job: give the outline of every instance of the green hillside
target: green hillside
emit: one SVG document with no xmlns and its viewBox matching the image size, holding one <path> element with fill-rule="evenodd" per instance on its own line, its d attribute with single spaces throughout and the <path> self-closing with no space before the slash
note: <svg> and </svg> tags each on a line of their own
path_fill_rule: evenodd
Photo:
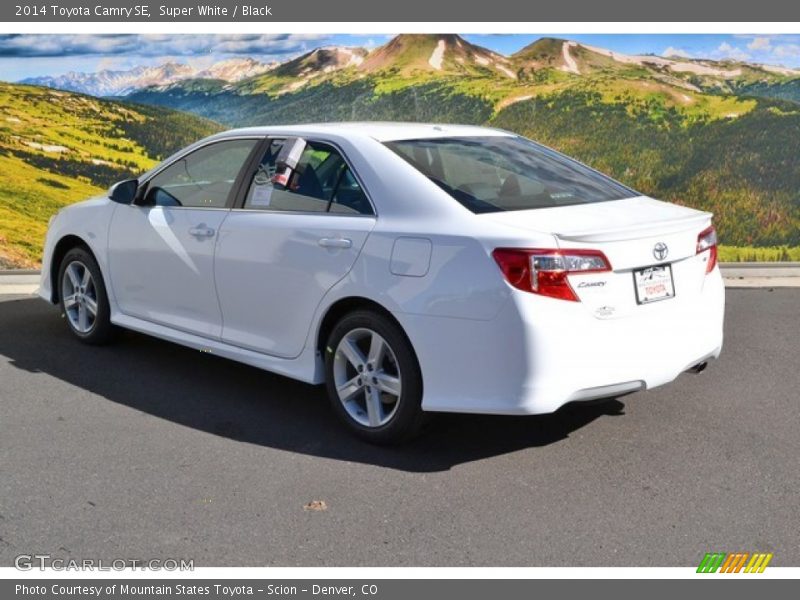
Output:
<svg viewBox="0 0 800 600">
<path fill-rule="evenodd" d="M 385 120 L 481 123 L 491 119 L 494 109 L 493 102 L 479 95 L 463 93 L 455 87 L 456 80 L 441 80 L 407 86 L 388 92 L 380 92 L 379 86 L 385 81 L 370 78 L 351 82 L 336 82 L 328 81 L 306 87 L 296 92 L 272 96 L 265 94 L 236 94 L 225 92 L 209 95 L 190 89 L 173 87 L 168 91 L 145 90 L 134 95 L 137 102 L 171 107 L 178 110 L 191 112 L 233 126 L 267 125 L 274 124 L 364 120 Z"/>
<path fill-rule="evenodd" d="M 154 165 L 159 159 L 195 140 L 218 130 L 218 125 L 197 117 L 162 108 L 131 105 L 37 87 L 0 83 L 0 232 L 0 267 L 35 267 L 40 259 L 42 242 L 48 220 L 59 208 L 98 193 L 115 181 L 140 173 Z"/>
<path fill-rule="evenodd" d="M 739 94 L 781 99 L 790 101 L 800 103 L 800 79 L 791 79 L 777 82 L 761 81 L 754 82 L 744 85 L 735 91 Z"/>
<path fill-rule="evenodd" d="M 698 120 L 688 118 L 677 109 L 645 104 L 631 106 L 629 99 L 605 103 L 597 92 L 573 92 L 516 103 L 500 111 L 491 121 L 496 126 L 517 131 L 576 157 L 650 195 L 712 211 L 723 243 L 740 246 L 800 245 L 800 106 L 787 107 L 774 101 L 756 103 L 754 108 L 735 118 Z"/>
<path fill-rule="evenodd" d="M 528 90 L 513 102 L 493 100 L 489 94 L 472 93 L 463 81 L 444 80 L 406 87 L 387 93 L 376 92 L 379 82 L 366 80 L 340 85 L 329 82 L 273 98 L 262 96 L 232 97 L 226 94 L 200 99 L 189 93 L 170 105 L 183 110 L 194 111 L 233 125 L 352 120 L 399 120 L 486 124 L 521 133 L 584 161 L 648 195 L 712 211 L 724 244 L 741 246 L 800 245 L 800 106 L 778 101 L 692 94 L 693 102 L 688 106 L 670 90 L 638 88 L 633 82 L 604 82 L 556 87 L 544 91 Z M 162 97 L 139 95 L 140 101 L 162 102 Z"/>
</svg>

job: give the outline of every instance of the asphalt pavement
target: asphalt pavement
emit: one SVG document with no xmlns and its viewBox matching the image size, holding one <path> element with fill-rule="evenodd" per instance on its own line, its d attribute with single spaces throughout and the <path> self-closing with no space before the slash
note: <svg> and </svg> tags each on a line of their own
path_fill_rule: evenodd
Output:
<svg viewBox="0 0 800 600">
<path fill-rule="evenodd" d="M 335 421 L 321 389 L 137 334 L 126 333 L 112 346 L 98 348 L 81 345 L 69 335 L 58 311 L 37 298 L 5 296 L 0 304 L 0 566 L 10 566 L 18 554 L 47 553 L 59 558 L 184 558 L 209 566 L 693 566 L 709 551 L 774 552 L 773 566 L 800 566 L 800 469 L 800 289 L 729 289 L 724 355 L 701 375 L 684 375 L 671 385 L 599 404 L 569 407 L 554 415 L 534 417 L 439 416 L 420 440 L 399 448 L 376 448 L 351 438 Z"/>
</svg>

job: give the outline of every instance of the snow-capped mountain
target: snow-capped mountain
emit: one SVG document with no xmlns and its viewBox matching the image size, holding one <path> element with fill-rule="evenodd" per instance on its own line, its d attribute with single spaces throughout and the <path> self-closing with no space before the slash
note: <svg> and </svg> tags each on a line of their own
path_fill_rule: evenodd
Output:
<svg viewBox="0 0 800 600">
<path fill-rule="evenodd" d="M 327 46 L 318 48 L 282 64 L 275 69 L 275 75 L 280 76 L 310 77 L 339 70 L 348 67 L 361 65 L 368 53 L 366 49 L 335 46 Z"/>
<path fill-rule="evenodd" d="M 374 73 L 393 71 L 403 74 L 426 73 L 441 76 L 487 74 L 499 75 L 503 79 L 516 79 L 516 74 L 508 57 L 483 47 L 470 43 L 459 35 L 451 34 L 436 35 L 426 34 L 403 34 L 397 36 L 371 53 L 360 68 L 363 72 Z"/>
<path fill-rule="evenodd" d="M 744 61 L 689 58 L 674 56 L 661 56 L 652 54 L 630 55 L 565 39 L 551 38 L 542 38 L 512 54 L 510 58 L 520 67 L 523 74 L 550 69 L 583 76 L 604 72 L 608 74 L 636 68 L 662 79 L 671 76 L 673 81 L 682 81 L 695 87 L 699 84 L 722 83 L 740 79 L 769 79 L 773 75 L 792 78 L 800 76 L 800 70 L 777 66 L 758 64 Z"/>
<path fill-rule="evenodd" d="M 264 63 L 251 58 L 234 58 L 218 62 L 207 68 L 197 72 L 193 76 L 193 78 L 200 78 L 217 79 L 232 83 L 261 74 L 274 68 L 280 63 L 276 62 Z"/>
<path fill-rule="evenodd" d="M 137 90 L 151 86 L 161 86 L 189 79 L 201 78 L 206 79 L 217 79 L 231 83 L 263 73 L 275 67 L 275 63 L 263 63 L 250 58 L 234 58 L 216 63 L 205 69 L 201 69 L 182 63 L 170 62 L 155 66 L 139 66 L 129 70 L 104 70 L 92 73 L 70 72 L 60 76 L 45 76 L 23 79 L 20 83 L 38 85 L 97 96 L 125 96 Z"/>
</svg>

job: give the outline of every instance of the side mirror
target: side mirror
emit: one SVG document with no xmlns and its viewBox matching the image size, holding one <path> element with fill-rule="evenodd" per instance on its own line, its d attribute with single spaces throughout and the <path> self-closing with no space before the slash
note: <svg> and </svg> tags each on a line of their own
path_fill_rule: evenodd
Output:
<svg viewBox="0 0 800 600">
<path fill-rule="evenodd" d="M 109 190 L 109 199 L 120 204 L 132 204 L 139 188 L 139 184 L 137 179 L 131 179 L 115 183 Z"/>
</svg>

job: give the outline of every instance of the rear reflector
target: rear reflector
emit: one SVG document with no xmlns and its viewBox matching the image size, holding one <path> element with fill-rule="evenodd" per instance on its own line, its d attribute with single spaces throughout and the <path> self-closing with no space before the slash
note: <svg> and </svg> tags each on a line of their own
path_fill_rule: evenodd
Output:
<svg viewBox="0 0 800 600">
<path fill-rule="evenodd" d="M 698 235 L 696 253 L 700 254 L 704 252 L 709 251 L 708 261 L 706 267 L 706 273 L 709 273 L 713 270 L 717 263 L 718 252 L 717 249 L 717 235 L 714 227 L 710 226 Z"/>
<path fill-rule="evenodd" d="M 499 248 L 493 251 L 493 256 L 508 283 L 517 289 L 536 294 L 571 301 L 580 301 L 568 281 L 568 275 L 610 271 L 611 266 L 604 254 L 596 250 L 572 249 L 533 249 Z"/>
</svg>

